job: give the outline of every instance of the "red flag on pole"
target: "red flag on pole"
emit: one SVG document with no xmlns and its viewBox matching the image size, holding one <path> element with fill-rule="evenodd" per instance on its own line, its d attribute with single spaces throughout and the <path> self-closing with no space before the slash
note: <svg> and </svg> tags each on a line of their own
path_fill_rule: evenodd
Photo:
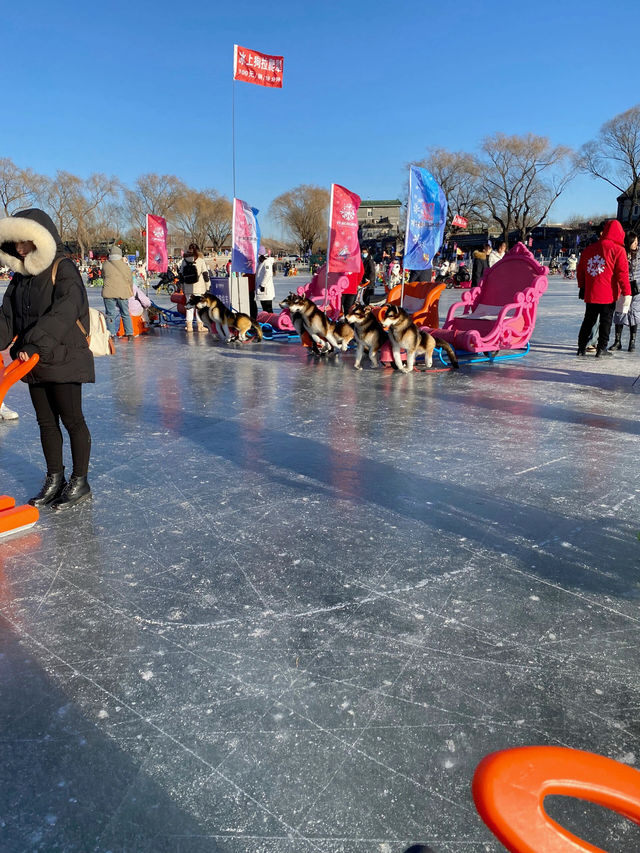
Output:
<svg viewBox="0 0 640 853">
<path fill-rule="evenodd" d="M 332 184 L 329 235 L 328 272 L 357 272 L 362 275 L 363 268 L 358 238 L 358 220 L 357 213 L 361 200 L 359 196 L 340 185 Z"/>
<path fill-rule="evenodd" d="M 166 272 L 168 267 L 167 236 L 167 229 L 166 220 L 159 216 L 147 214 L 147 271 Z"/>
<path fill-rule="evenodd" d="M 460 215 L 456 214 L 452 220 L 452 226 L 464 228 L 468 225 L 468 220 Z"/>
<path fill-rule="evenodd" d="M 265 54 L 234 45 L 234 80 L 239 80 L 263 86 L 282 88 L 283 80 L 283 57 Z"/>
</svg>

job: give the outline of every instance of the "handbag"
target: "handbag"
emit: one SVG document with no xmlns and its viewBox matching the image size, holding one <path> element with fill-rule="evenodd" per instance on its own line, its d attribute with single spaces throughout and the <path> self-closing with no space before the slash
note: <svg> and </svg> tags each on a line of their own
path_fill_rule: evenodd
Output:
<svg viewBox="0 0 640 853">
<path fill-rule="evenodd" d="M 79 319 L 76 320 L 76 324 L 84 335 L 87 345 L 94 356 L 115 355 L 115 346 L 111 335 L 109 334 L 104 314 L 96 309 L 89 308 L 90 329 L 88 333 Z M 52 273 L 52 285 L 55 286 L 58 267 L 60 263 L 64 258 L 57 258 L 53 264 Z"/>
<path fill-rule="evenodd" d="M 631 294 L 632 296 L 636 296 L 640 293 L 640 289 L 636 280 L 631 280 L 630 282 Z"/>
</svg>

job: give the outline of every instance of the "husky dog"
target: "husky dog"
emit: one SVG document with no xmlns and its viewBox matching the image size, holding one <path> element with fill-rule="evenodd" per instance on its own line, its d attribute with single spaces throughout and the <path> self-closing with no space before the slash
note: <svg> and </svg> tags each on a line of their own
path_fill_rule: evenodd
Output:
<svg viewBox="0 0 640 853">
<path fill-rule="evenodd" d="M 396 305 L 389 305 L 382 320 L 382 325 L 388 332 L 395 364 L 398 369 L 406 373 L 412 372 L 416 356 L 424 353 L 426 366 L 431 368 L 433 350 L 437 346 L 444 348 L 448 355 L 453 368 L 458 368 L 459 366 L 454 350 L 448 343 L 435 337 L 429 333 L 422 331 L 415 326 L 410 315 L 403 309 Z M 401 348 L 407 351 L 407 364 L 403 366 L 401 356 Z"/>
<path fill-rule="evenodd" d="M 335 323 L 331 321 L 323 311 L 307 298 L 298 294 L 291 293 L 279 304 L 283 308 L 287 308 L 290 312 L 293 324 L 299 334 L 306 330 L 321 354 L 331 350 L 338 351 L 341 347 L 334 334 Z"/>
<path fill-rule="evenodd" d="M 228 343 L 235 337 L 231 333 L 231 329 L 237 330 L 237 336 L 240 341 L 245 342 L 249 331 L 253 330 L 256 340 L 262 340 L 262 331 L 259 325 L 246 314 L 230 310 L 214 295 L 209 292 L 201 295 L 194 294 L 190 296 L 187 304 L 195 306 L 200 319 L 209 330 L 216 333 Z"/>
<path fill-rule="evenodd" d="M 353 327 L 357 346 L 357 352 L 354 367 L 361 370 L 361 363 L 365 349 L 367 349 L 372 368 L 378 368 L 377 354 L 380 348 L 388 339 L 387 334 L 373 312 L 371 306 L 366 306 L 356 303 L 349 310 L 345 316 L 345 320 Z"/>
<path fill-rule="evenodd" d="M 334 336 L 336 339 L 342 352 L 345 352 L 355 335 L 354 330 L 350 324 L 346 320 L 341 320 L 335 323 L 334 332 Z"/>
</svg>

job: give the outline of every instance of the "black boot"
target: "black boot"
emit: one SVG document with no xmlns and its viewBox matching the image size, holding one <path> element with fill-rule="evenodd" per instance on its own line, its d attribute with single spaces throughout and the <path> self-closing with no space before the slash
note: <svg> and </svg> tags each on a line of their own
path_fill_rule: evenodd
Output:
<svg viewBox="0 0 640 853">
<path fill-rule="evenodd" d="M 71 508 L 91 496 L 91 490 L 86 477 L 77 476 L 72 474 L 66 487 L 59 498 L 52 504 L 52 508 L 59 511 Z"/>
<path fill-rule="evenodd" d="M 635 326 L 630 326 L 630 337 L 628 351 L 631 352 L 635 352 L 635 340 L 636 336 L 637 326 L 633 325 Z"/>
<path fill-rule="evenodd" d="M 64 468 L 62 472 L 53 474 L 47 473 L 44 483 L 39 493 L 35 496 L 28 500 L 28 504 L 38 508 L 50 504 L 55 500 L 60 497 L 67 484 L 65 483 Z"/>
<path fill-rule="evenodd" d="M 615 324 L 615 339 L 613 344 L 609 348 L 610 351 L 622 350 L 622 345 L 621 341 L 623 329 L 623 325 Z"/>
<path fill-rule="evenodd" d="M 610 350 L 598 348 L 596 352 L 596 358 L 607 356 L 605 357 L 611 357 L 614 355 L 613 354 Z"/>
</svg>

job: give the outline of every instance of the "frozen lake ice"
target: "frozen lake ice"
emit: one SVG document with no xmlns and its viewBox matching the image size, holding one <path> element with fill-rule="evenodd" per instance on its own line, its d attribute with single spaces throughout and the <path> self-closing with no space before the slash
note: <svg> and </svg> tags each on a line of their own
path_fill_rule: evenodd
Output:
<svg viewBox="0 0 640 853">
<path fill-rule="evenodd" d="M 32 532 L 0 543 L 0 715 L 3 771 L 0 784 L 0 849 L 9 853 L 28 850 L 253 853 L 401 853 L 410 843 L 426 842 L 442 853 L 501 850 L 475 812 L 469 788 L 475 766 L 488 751 L 525 744 L 563 745 L 593 751 L 634 765 L 638 762 L 640 542 L 638 452 L 640 397 L 630 389 L 640 370 L 638 354 L 620 353 L 610 360 L 574 357 L 582 312 L 574 283 L 553 278 L 541 304 L 531 352 L 523 359 L 429 374 L 353 369 L 353 355 L 316 362 L 297 344 L 226 345 L 176 329 L 161 329 L 119 347 L 115 357 L 97 360 L 97 385 L 86 387 L 85 410 L 93 436 L 92 501 L 61 517 L 45 511 Z M 6 397 L 21 420 L 0 423 L 1 491 L 23 502 L 40 487 L 43 469 L 36 422 L 22 384 Z M 640 849 L 640 829 L 597 808 L 572 802 L 553 804 L 554 816 L 611 853 Z M 440 318 L 459 291 L 446 291 Z M 278 279 L 278 297 L 289 291 L 289 281 Z"/>
</svg>

